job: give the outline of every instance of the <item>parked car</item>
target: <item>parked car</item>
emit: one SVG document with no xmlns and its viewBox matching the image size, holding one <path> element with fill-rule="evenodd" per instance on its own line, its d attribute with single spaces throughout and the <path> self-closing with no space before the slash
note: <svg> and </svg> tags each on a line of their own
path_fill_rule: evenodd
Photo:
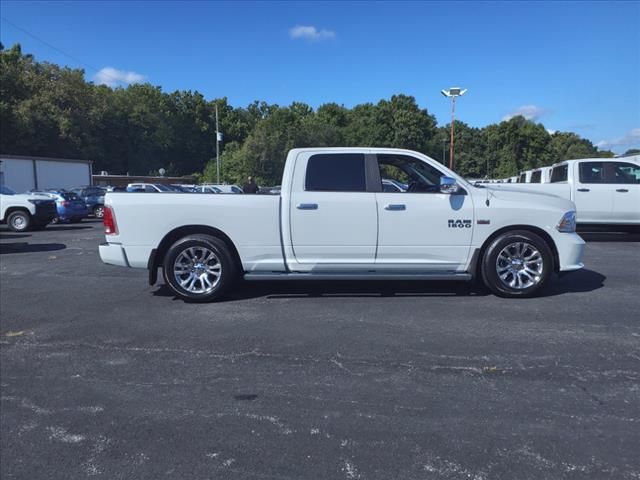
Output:
<svg viewBox="0 0 640 480">
<path fill-rule="evenodd" d="M 151 193 L 166 192 L 170 192 L 173 190 L 167 186 L 162 184 L 140 183 L 130 183 L 127 187 L 127 192 L 135 192 L 139 193 L 142 192 Z"/>
<path fill-rule="evenodd" d="M 64 222 L 77 223 L 88 217 L 89 211 L 83 199 L 73 192 L 62 189 L 53 189 L 49 190 L 32 190 L 30 193 L 34 195 L 46 196 L 54 200 L 56 206 L 57 214 L 56 218 L 54 218 L 53 223 Z"/>
<path fill-rule="evenodd" d="M 179 297 L 194 301 L 209 301 L 221 297 L 241 276 L 246 280 L 312 280 L 363 279 L 396 280 L 471 280 L 478 276 L 495 294 L 507 297 L 532 297 L 550 282 L 553 272 L 569 272 L 582 268 L 584 241 L 575 232 L 575 204 L 570 200 L 546 194 L 498 189 L 492 186 L 474 186 L 438 162 L 416 151 L 380 148 L 307 148 L 290 150 L 285 163 L 281 195 L 184 195 L 168 200 L 162 193 L 141 199 L 139 194 L 107 194 L 104 223 L 107 242 L 99 246 L 100 258 L 107 264 L 149 269 L 149 283 L 154 284 L 161 266 L 166 284 Z M 409 180 L 406 193 L 384 193 L 380 170 L 401 171 Z"/>
<path fill-rule="evenodd" d="M 388 192 L 392 193 L 394 192 L 398 193 L 402 193 L 407 191 L 408 185 L 402 183 L 395 180 L 387 179 L 382 179 L 382 187 L 384 192 Z"/>
<path fill-rule="evenodd" d="M 636 228 L 640 227 L 640 155 L 621 158 L 593 158 L 569 160 L 557 163 L 551 167 L 550 183 L 511 184 L 506 188 L 551 194 L 571 200 L 577 205 L 577 224 L 582 225 L 612 225 Z"/>
<path fill-rule="evenodd" d="M 548 183 L 550 182 L 552 166 L 545 167 L 539 168 L 532 170 L 530 181 L 529 183 Z"/>
<path fill-rule="evenodd" d="M 281 186 L 277 185 L 279 186 L 265 187 L 259 187 L 258 193 L 261 194 L 279 195 L 281 192 Z"/>
<path fill-rule="evenodd" d="M 167 186 L 172 190 L 181 193 L 196 193 L 195 188 L 191 186 L 174 184 L 171 184 Z"/>
<path fill-rule="evenodd" d="M 239 187 L 237 185 L 219 184 L 204 184 L 203 186 L 215 187 L 216 188 L 222 193 L 242 194 L 243 190 Z"/>
<path fill-rule="evenodd" d="M 127 191 L 127 187 L 123 186 L 106 186 L 108 187 L 103 187 L 105 188 L 107 192 L 125 192 Z"/>
<path fill-rule="evenodd" d="M 217 194 L 222 193 L 220 189 L 214 186 L 210 185 L 199 185 L 194 187 L 194 193 L 202 193 Z"/>
<path fill-rule="evenodd" d="M 103 218 L 104 204 L 104 196 L 106 192 L 105 188 L 94 186 L 87 186 L 83 187 L 78 187 L 70 189 L 70 191 L 75 193 L 84 200 L 89 212 L 97 218 Z"/>
<path fill-rule="evenodd" d="M 43 228 L 53 220 L 57 215 L 55 202 L 51 198 L 30 194 L 18 194 L 8 187 L 4 185 L 0 187 L 0 223 L 6 223 L 11 230 L 15 232 L 21 232 L 30 230 Z"/>
</svg>

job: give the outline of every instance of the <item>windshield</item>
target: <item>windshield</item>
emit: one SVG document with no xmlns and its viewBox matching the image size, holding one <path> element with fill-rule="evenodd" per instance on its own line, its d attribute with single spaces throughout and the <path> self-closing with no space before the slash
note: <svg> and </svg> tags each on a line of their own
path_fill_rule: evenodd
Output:
<svg viewBox="0 0 640 480">
<path fill-rule="evenodd" d="M 4 186 L 0 186 L 0 193 L 6 195 L 14 195 L 17 193 L 8 187 Z"/>
</svg>

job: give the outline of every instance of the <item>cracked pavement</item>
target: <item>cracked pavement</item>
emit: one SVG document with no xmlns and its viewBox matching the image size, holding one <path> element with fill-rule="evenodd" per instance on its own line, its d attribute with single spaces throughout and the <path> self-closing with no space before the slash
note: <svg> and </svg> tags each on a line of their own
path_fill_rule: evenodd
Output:
<svg viewBox="0 0 640 480">
<path fill-rule="evenodd" d="M 1 383 L 0 476 L 4 479 L 214 479 L 582 479 L 640 479 L 640 236 L 620 234 L 586 234 L 585 270 L 556 279 L 546 297 L 506 301 L 464 284 L 413 282 L 243 283 L 226 301 L 214 304 L 188 304 L 173 298 L 163 285 L 147 286 L 147 272 L 102 265 L 96 247 L 103 239 L 100 223 L 91 221 L 75 226 L 56 226 L 22 235 L 0 229 L 0 379 Z"/>
</svg>

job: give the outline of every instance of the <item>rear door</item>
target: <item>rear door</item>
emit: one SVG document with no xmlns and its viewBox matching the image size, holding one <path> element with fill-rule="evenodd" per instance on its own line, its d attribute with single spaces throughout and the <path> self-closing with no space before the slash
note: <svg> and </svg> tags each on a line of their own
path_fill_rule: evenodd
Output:
<svg viewBox="0 0 640 480">
<path fill-rule="evenodd" d="M 365 266 L 374 264 L 377 236 L 377 215 L 375 193 L 367 191 L 367 160 L 364 153 L 323 153 L 304 152 L 297 157 L 290 201 L 290 219 L 291 241 L 295 258 L 298 263 L 319 265 L 319 269 L 349 265 Z"/>
</svg>

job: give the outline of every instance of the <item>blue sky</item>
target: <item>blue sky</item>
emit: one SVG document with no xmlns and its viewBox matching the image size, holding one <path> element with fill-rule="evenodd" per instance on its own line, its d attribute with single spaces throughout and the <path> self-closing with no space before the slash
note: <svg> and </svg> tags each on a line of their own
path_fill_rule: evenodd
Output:
<svg viewBox="0 0 640 480">
<path fill-rule="evenodd" d="M 457 117 L 473 126 L 483 126 L 520 111 L 551 129 L 574 131 L 605 148 L 621 152 L 640 143 L 640 2 L 486 2 L 410 2 L 306 2 L 218 3 L 196 2 L 1 2 L 0 40 L 6 47 L 18 42 L 38 59 L 85 69 L 87 79 L 122 84 L 144 80 L 170 91 L 181 89 L 199 90 L 208 99 L 227 96 L 233 106 L 245 106 L 255 99 L 285 105 L 298 100 L 315 106 L 331 101 L 350 106 L 403 93 L 415 96 L 420 106 L 435 114 L 440 124 L 448 123 L 450 112 L 447 100 L 439 93 L 441 89 L 458 85 L 469 89 L 458 104 Z M 36 40 L 15 26 L 20 27 L 53 47 Z"/>
</svg>

